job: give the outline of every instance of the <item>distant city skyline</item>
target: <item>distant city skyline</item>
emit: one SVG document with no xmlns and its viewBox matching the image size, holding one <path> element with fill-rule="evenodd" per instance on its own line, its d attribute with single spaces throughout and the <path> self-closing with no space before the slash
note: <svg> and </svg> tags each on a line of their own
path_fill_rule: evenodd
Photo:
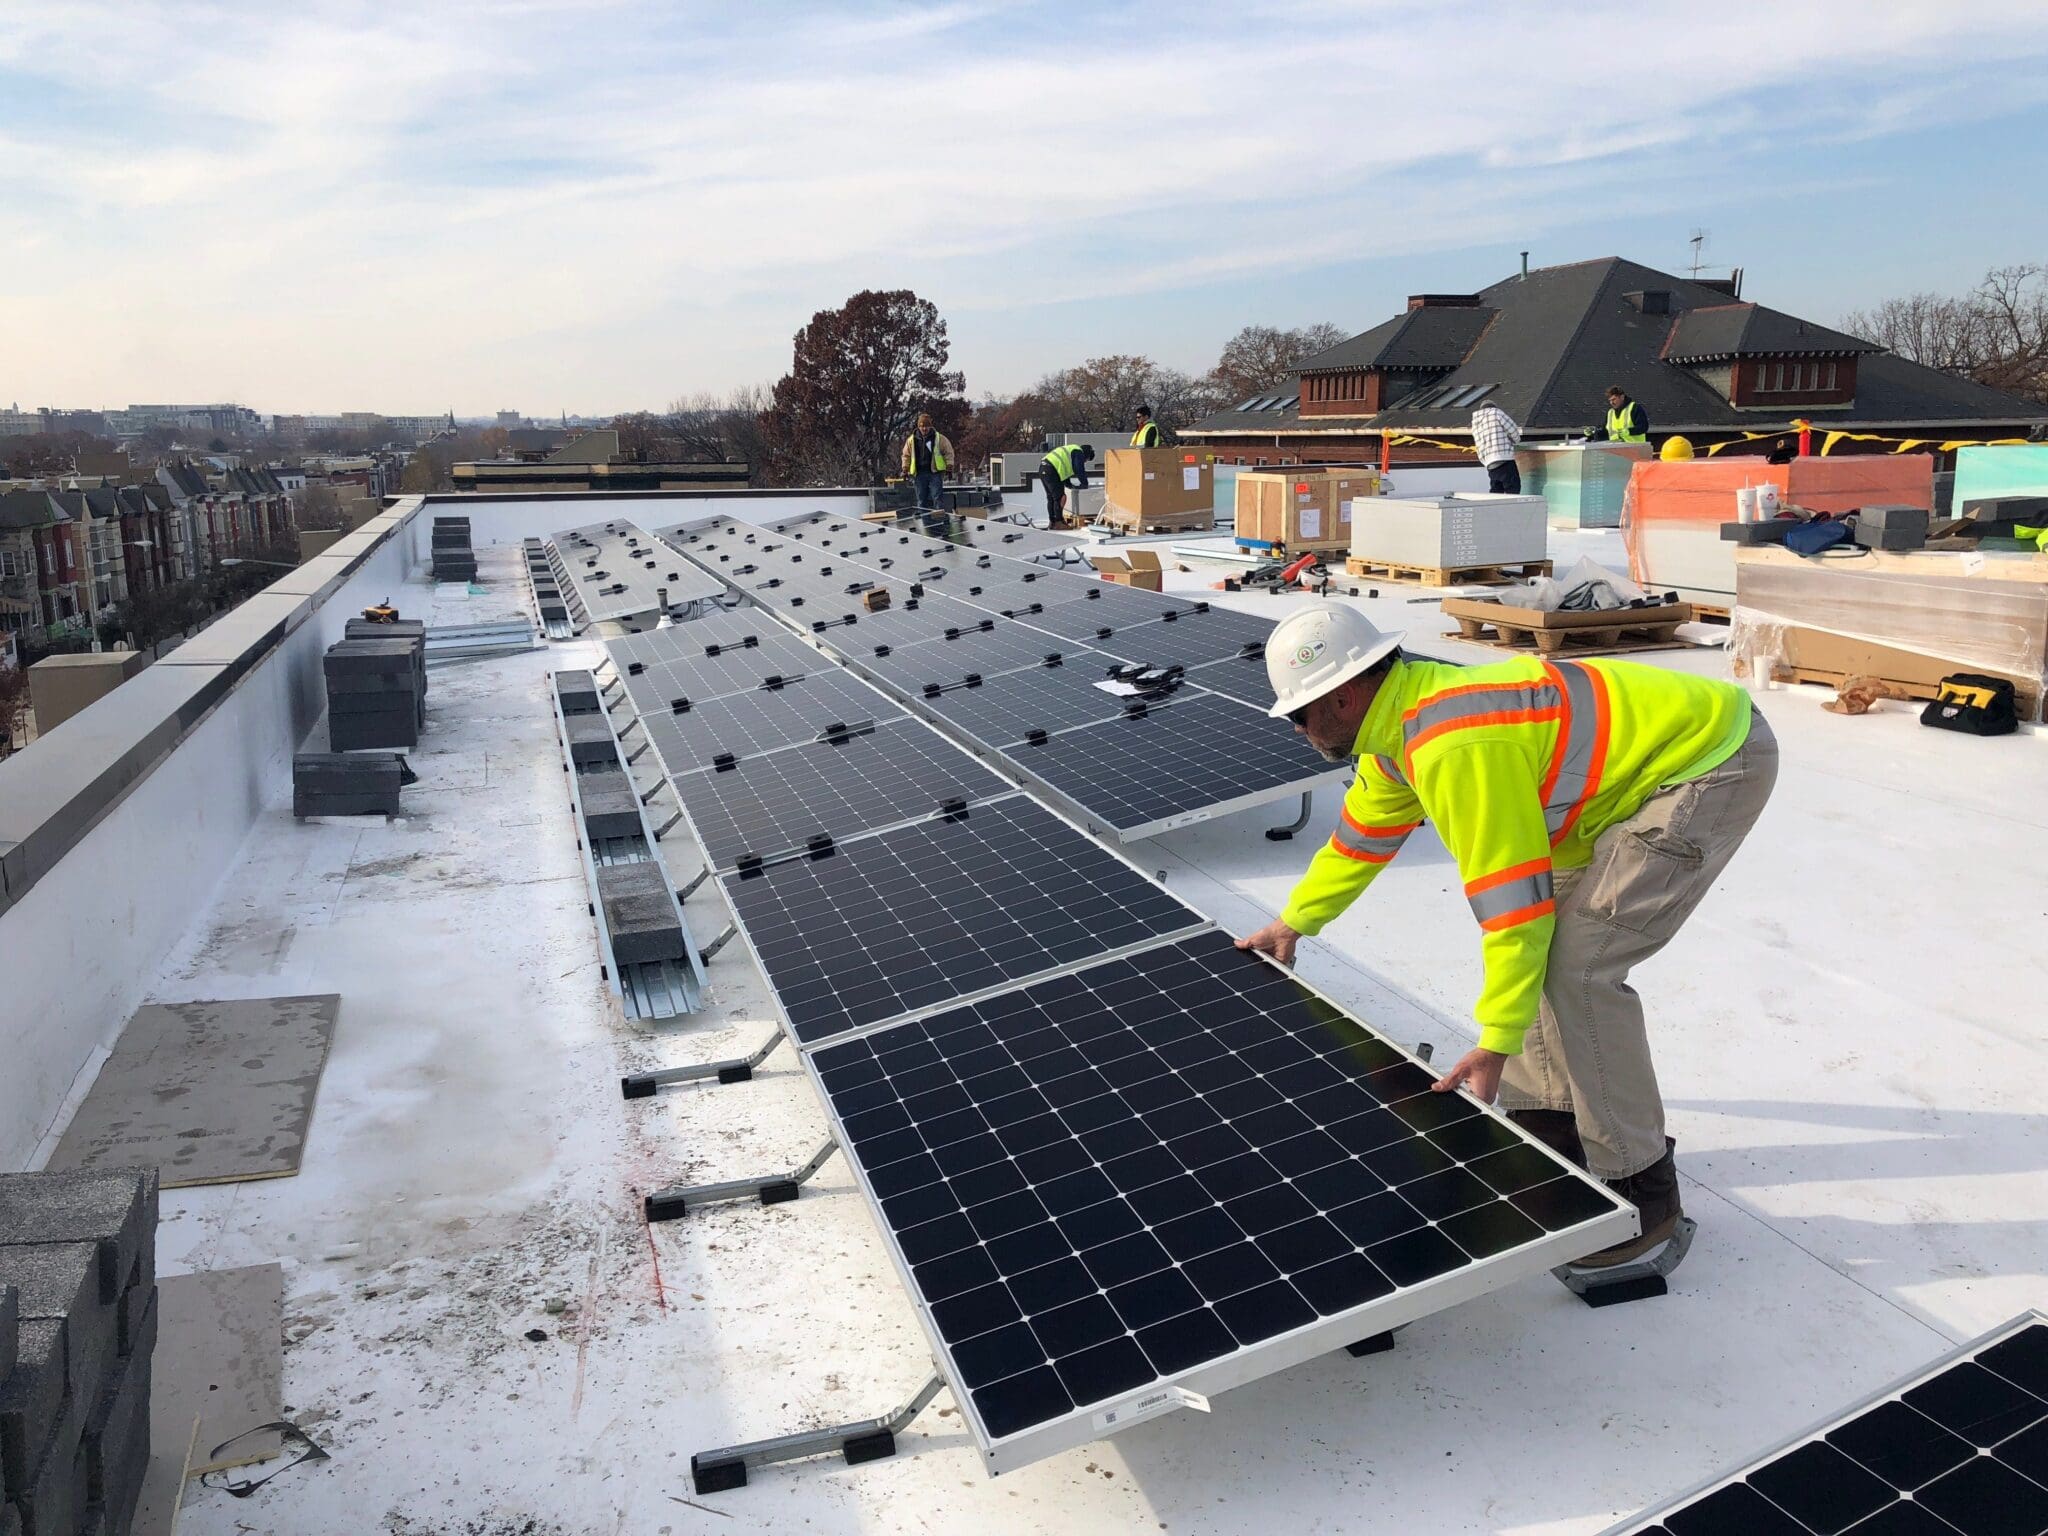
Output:
<svg viewBox="0 0 2048 1536">
<path fill-rule="evenodd" d="M 2029 193 L 2048 134 L 2048 3 L 1642 5 L 1561 22 L 1550 8 L 1288 0 L 1272 5 L 791 4 L 686 8 L 599 0 L 472 0 L 400 10 L 316 1 L 282 9 L 230 1 L 201 13 L 155 0 L 13 0 L 0 25 L 0 397 L 26 407 L 113 408 L 138 400 L 235 401 L 267 414 L 385 413 L 489 418 L 509 404 L 535 420 L 662 407 L 678 395 L 773 382 L 808 317 L 864 287 L 911 287 L 940 307 L 970 394 L 1008 394 L 1085 357 L 1130 352 L 1201 372 L 1240 325 L 1376 324 L 1411 291 L 1475 289 L 1517 269 L 1615 255 L 1683 272 L 1695 227 L 1711 230 L 1707 263 L 1747 269 L 1746 296 L 1825 321 L 1905 291 L 1966 289 L 1989 266 L 2048 259 L 2048 207 Z"/>
</svg>

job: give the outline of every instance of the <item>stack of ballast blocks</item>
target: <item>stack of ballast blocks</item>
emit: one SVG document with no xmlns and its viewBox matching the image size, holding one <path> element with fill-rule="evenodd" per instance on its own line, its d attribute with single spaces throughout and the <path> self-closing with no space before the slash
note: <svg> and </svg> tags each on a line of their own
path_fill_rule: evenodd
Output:
<svg viewBox="0 0 2048 1536">
<path fill-rule="evenodd" d="M 151 1360 L 158 1326 L 154 1261 L 159 1182 L 153 1168 L 0 1175 L 0 1536 L 123 1536 L 130 1529 L 149 1459 Z"/>
<path fill-rule="evenodd" d="M 308 753 L 295 755 L 293 763 L 293 816 L 396 815 L 400 813 L 400 792 L 403 780 L 403 759 L 396 754 L 360 753 Z"/>
<path fill-rule="evenodd" d="M 424 719 L 424 700 L 426 689 L 425 626 L 417 621 L 376 622 L 351 619 L 345 639 L 329 648 L 324 659 L 331 749 L 336 752 L 416 746 Z"/>
<path fill-rule="evenodd" d="M 435 516 L 431 530 L 433 571 L 436 582 L 453 581 L 471 582 L 476 578 L 477 566 L 471 542 L 470 522 L 468 516 Z"/>
<path fill-rule="evenodd" d="M 567 623 L 570 617 L 557 577 L 541 540 L 530 538 L 524 541 L 524 550 L 539 617 L 544 627 L 551 623 Z"/>
</svg>

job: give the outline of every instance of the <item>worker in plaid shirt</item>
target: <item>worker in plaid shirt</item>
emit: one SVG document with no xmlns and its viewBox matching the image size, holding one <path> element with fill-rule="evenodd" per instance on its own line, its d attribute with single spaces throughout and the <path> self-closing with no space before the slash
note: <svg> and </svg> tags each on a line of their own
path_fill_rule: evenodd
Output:
<svg viewBox="0 0 2048 1536">
<path fill-rule="evenodd" d="M 1514 457 L 1521 434 L 1519 426 L 1497 405 L 1489 403 L 1474 408 L 1471 418 L 1471 430 L 1478 457 L 1487 470 L 1489 492 L 1499 494 L 1519 494 L 1521 490 L 1519 470 Z"/>
</svg>

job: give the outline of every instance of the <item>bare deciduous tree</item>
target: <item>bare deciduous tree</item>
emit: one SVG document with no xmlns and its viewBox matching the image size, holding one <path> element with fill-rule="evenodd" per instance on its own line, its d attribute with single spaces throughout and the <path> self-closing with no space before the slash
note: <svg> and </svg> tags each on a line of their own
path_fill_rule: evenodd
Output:
<svg viewBox="0 0 2048 1536">
<path fill-rule="evenodd" d="M 1217 391 L 1226 401 L 1235 402 L 1285 382 L 1307 359 L 1342 342 L 1350 334 L 1334 324 L 1320 323 L 1291 330 L 1256 325 L 1244 327 L 1226 344 L 1210 377 Z"/>
<path fill-rule="evenodd" d="M 1884 301 L 1871 310 L 1848 313 L 1841 322 L 1843 330 L 1875 342 L 1907 360 L 2037 400 L 2048 400 L 2048 265 L 2028 263 L 1991 269 L 1974 289 L 1960 296 L 1921 292 Z"/>
<path fill-rule="evenodd" d="M 1029 394 L 1043 404 L 1039 432 L 1123 431 L 1132 427 L 1138 405 L 1149 403 L 1160 426 L 1174 432 L 1213 412 L 1221 400 L 1210 380 L 1159 365 L 1148 357 L 1128 354 L 1099 357 L 1043 377 Z"/>
</svg>

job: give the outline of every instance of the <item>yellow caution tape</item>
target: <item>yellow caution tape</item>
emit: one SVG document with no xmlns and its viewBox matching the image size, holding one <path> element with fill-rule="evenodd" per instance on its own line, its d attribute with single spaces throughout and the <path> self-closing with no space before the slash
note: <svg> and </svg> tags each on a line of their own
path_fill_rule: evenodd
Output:
<svg viewBox="0 0 2048 1536">
<path fill-rule="evenodd" d="M 1894 454 L 1906 453 L 1920 448 L 1932 448 L 1940 452 L 1951 452 L 1962 447 L 2023 445 L 2029 440 L 2021 437 L 1942 440 L 1918 438 L 1900 438 L 1882 434 L 1852 432 L 1841 429 L 1825 430 L 1818 456 L 1827 457 L 1841 441 L 1890 443 Z M 1742 433 L 1741 443 L 1783 437 L 1797 432 L 1813 430 L 1812 423 L 1802 419 L 1793 419 L 1787 427 L 1771 431 Z M 1738 443 L 1732 440 L 1711 446 L 1707 451 L 1708 457 Z"/>
</svg>

